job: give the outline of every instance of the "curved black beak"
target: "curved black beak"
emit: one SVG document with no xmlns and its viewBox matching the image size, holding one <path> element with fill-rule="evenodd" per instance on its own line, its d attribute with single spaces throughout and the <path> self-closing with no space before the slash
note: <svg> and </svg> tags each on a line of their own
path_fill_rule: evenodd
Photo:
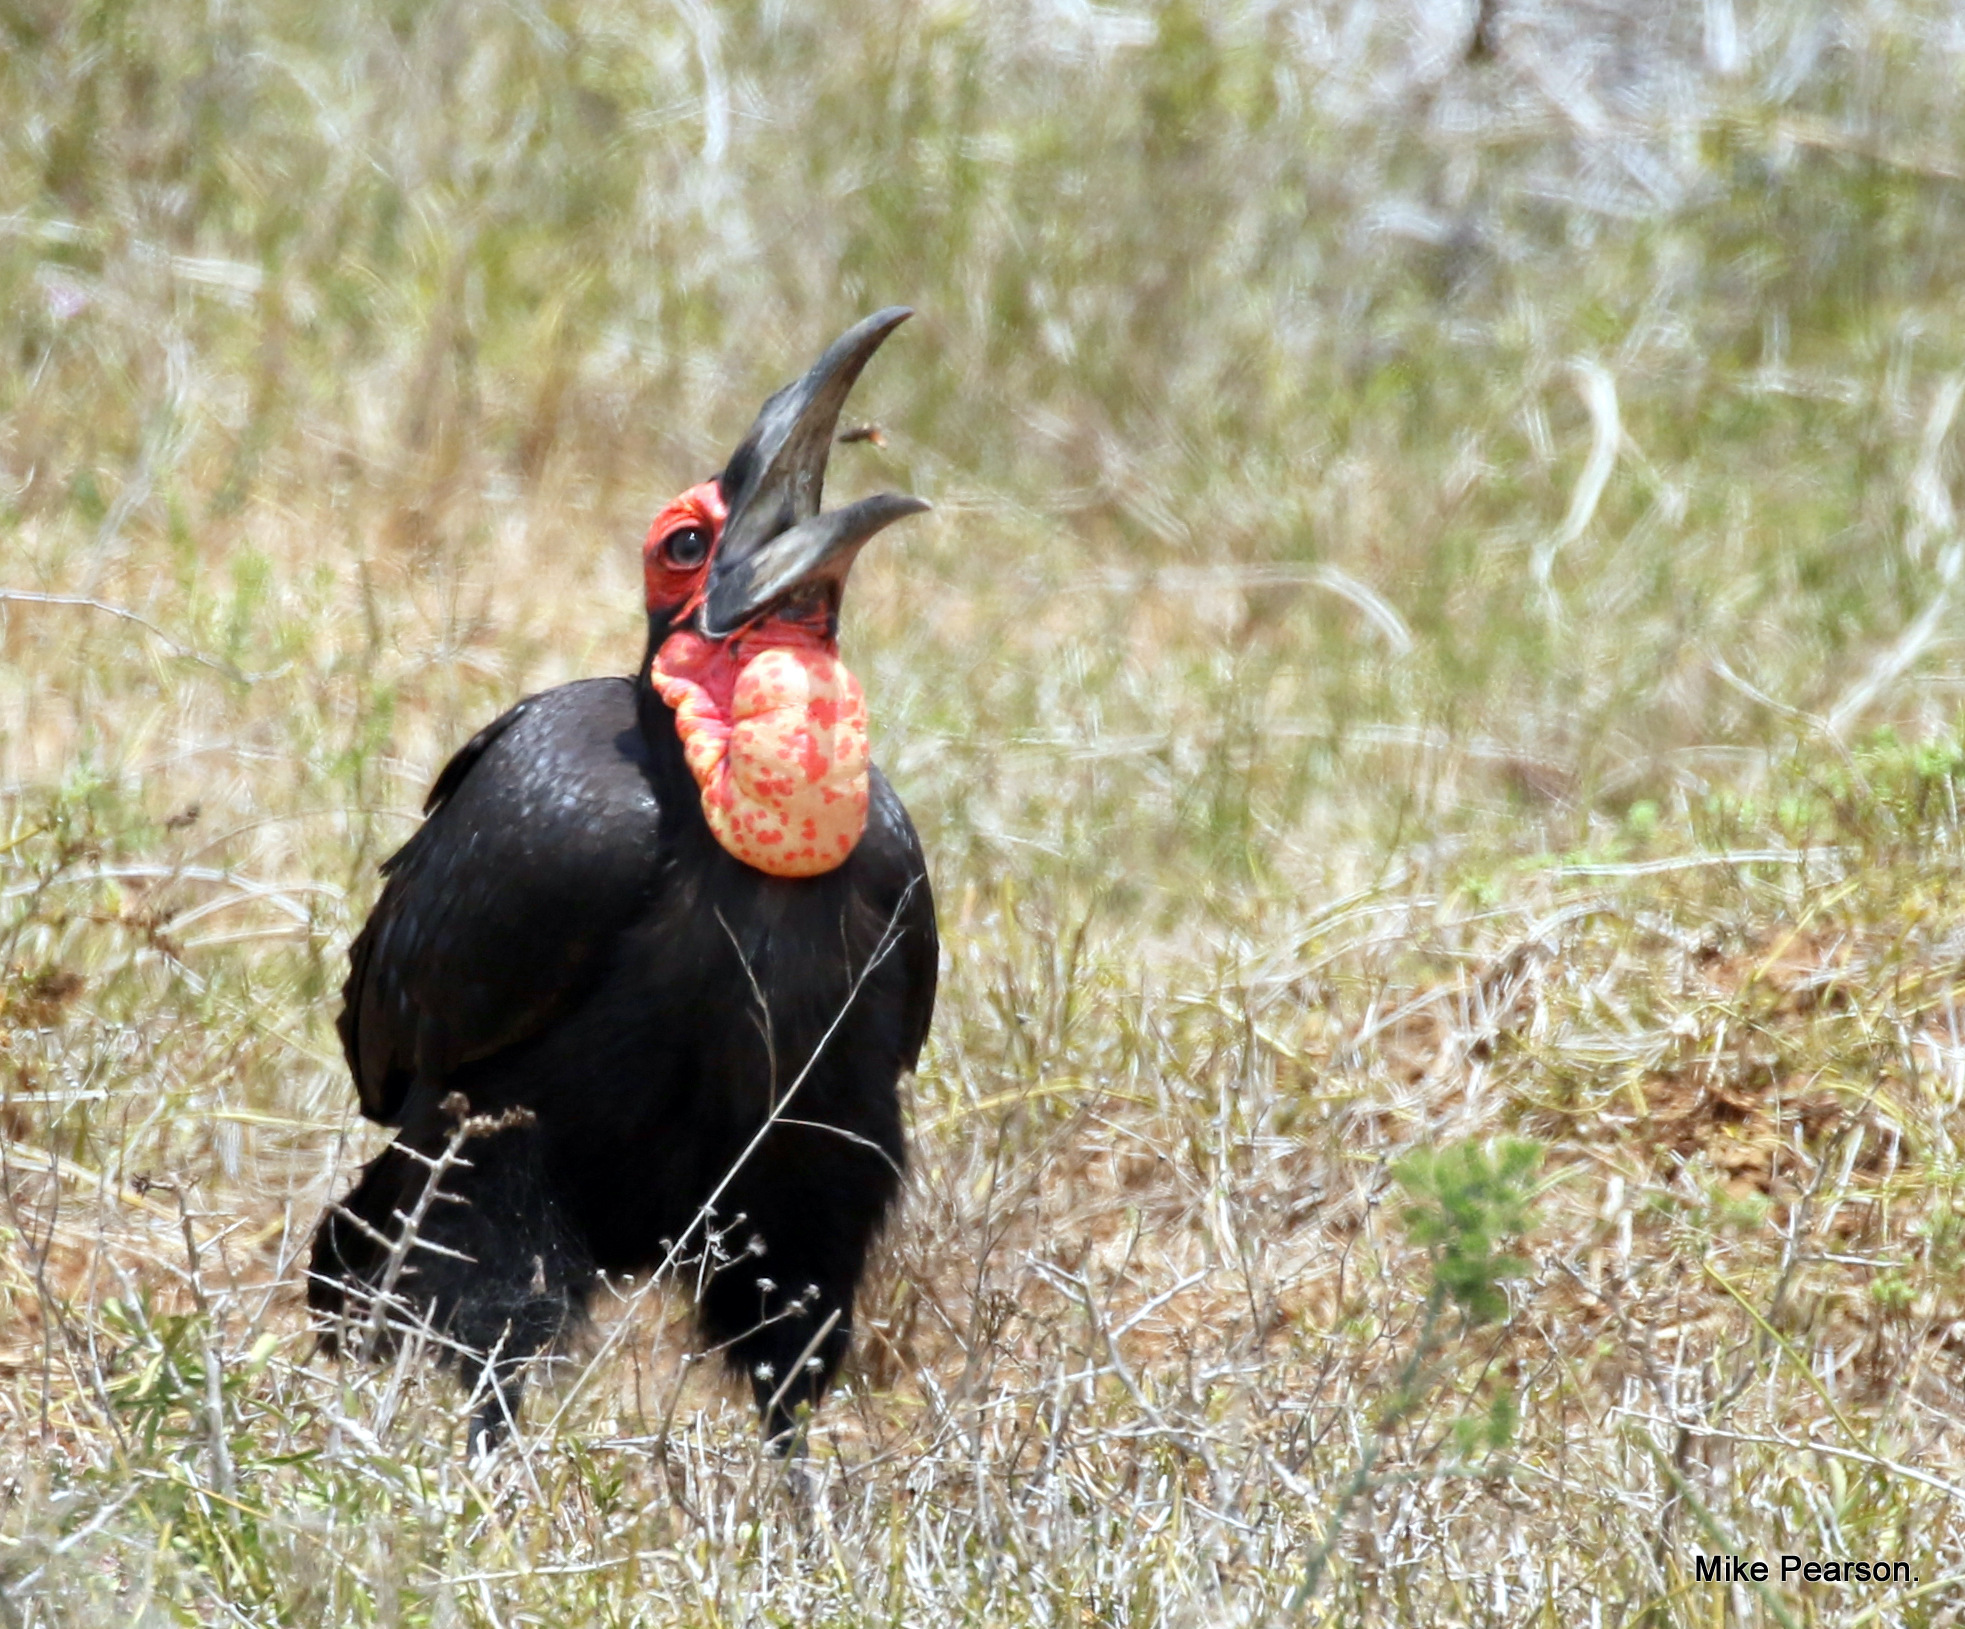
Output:
<svg viewBox="0 0 1965 1629">
<path fill-rule="evenodd" d="M 820 508 L 825 472 L 841 409 L 863 367 L 888 335 L 913 313 L 906 307 L 891 307 L 867 317 L 833 342 L 803 378 L 770 396 L 718 481 L 728 510 L 698 624 L 705 637 L 722 638 L 780 602 L 817 587 L 833 595 L 833 608 L 855 555 L 870 538 L 897 519 L 930 508 L 923 500 L 899 494 L 882 494 L 822 515 Z"/>
</svg>

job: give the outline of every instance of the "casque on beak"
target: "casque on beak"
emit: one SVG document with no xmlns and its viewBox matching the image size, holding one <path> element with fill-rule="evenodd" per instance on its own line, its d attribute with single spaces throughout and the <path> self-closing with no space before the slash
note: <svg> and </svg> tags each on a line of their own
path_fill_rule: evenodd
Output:
<svg viewBox="0 0 1965 1629">
<path fill-rule="evenodd" d="M 890 492 L 821 514 L 822 487 L 840 412 L 865 363 L 912 310 L 893 306 L 865 318 L 831 344 L 805 376 L 770 396 L 726 466 L 719 483 L 728 511 L 698 618 L 698 629 L 706 638 L 723 639 L 771 608 L 815 589 L 829 593 L 834 610 L 854 558 L 865 543 L 891 522 L 931 507 L 919 498 Z"/>
</svg>

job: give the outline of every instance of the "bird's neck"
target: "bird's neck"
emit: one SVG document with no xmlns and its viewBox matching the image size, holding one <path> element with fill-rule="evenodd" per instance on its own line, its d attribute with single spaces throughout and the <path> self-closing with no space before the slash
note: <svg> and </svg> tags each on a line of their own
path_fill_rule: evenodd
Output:
<svg viewBox="0 0 1965 1629">
<path fill-rule="evenodd" d="M 655 787 L 662 809 L 700 821 L 703 817 L 699 808 L 696 782 L 688 766 L 682 740 L 677 730 L 674 712 L 655 687 L 651 677 L 656 653 L 672 631 L 668 624 L 651 619 L 648 645 L 633 679 L 638 727 L 647 746 L 654 771 Z"/>
</svg>

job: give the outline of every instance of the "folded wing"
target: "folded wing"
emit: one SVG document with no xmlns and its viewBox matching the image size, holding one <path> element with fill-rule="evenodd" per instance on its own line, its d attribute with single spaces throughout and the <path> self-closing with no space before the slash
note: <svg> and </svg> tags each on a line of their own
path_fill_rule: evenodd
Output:
<svg viewBox="0 0 1965 1629">
<path fill-rule="evenodd" d="M 527 698 L 487 727 L 453 757 L 431 790 L 426 823 L 383 868 L 388 882 L 367 924 L 354 943 L 338 1028 L 366 1116 L 399 1125 L 416 1106 L 441 1099 L 455 1070 L 540 1034 L 590 989 L 620 935 L 647 909 L 662 872 L 659 811 L 629 681 L 596 678 Z"/>
</svg>

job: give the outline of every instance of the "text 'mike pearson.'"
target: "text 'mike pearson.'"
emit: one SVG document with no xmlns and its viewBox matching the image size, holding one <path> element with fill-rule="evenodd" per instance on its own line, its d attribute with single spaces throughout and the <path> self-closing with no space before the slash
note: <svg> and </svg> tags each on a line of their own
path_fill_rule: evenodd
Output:
<svg viewBox="0 0 1965 1629">
<path fill-rule="evenodd" d="M 644 548 L 648 649 L 634 677 L 576 681 L 524 700 L 471 738 L 436 778 L 421 829 L 382 867 L 387 885 L 353 947 L 339 1030 L 365 1115 L 399 1131 L 316 1230 L 308 1292 L 329 1348 L 387 1346 L 387 1326 L 420 1321 L 487 1400 L 473 1417 L 473 1442 L 493 1441 L 516 1416 L 523 1364 L 581 1317 L 599 1272 L 649 1270 L 717 1228 L 731 1258 L 704 1281 L 697 1314 L 705 1334 L 751 1382 L 767 1436 L 784 1442 L 829 1384 L 849 1343 L 853 1301 L 871 1241 L 898 1192 L 904 1156 L 897 1079 L 916 1064 L 933 1014 L 939 940 L 917 833 L 869 754 L 864 696 L 837 653 L 840 601 L 855 554 L 881 528 L 928 505 L 890 493 L 824 512 L 820 495 L 841 406 L 866 361 L 910 312 L 892 307 L 853 326 L 801 379 L 770 397 L 720 475 L 679 495 L 655 519 Z M 424 1191 L 458 1128 L 459 1099 L 497 1126 L 467 1139 L 432 1200 Z M 410 1247 L 399 1241 L 425 1199 Z"/>
</svg>

